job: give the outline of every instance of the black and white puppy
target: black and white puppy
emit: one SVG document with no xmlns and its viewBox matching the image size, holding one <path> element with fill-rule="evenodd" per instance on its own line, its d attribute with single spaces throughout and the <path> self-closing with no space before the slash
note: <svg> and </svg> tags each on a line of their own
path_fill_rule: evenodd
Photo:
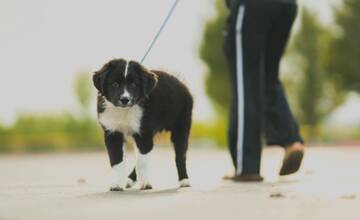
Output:
<svg viewBox="0 0 360 220">
<path fill-rule="evenodd" d="M 175 150 L 175 157 L 179 180 L 180 187 L 189 187 L 189 182 L 186 167 L 186 154 L 188 147 L 188 140 L 191 127 L 192 118 L 193 98 L 186 86 L 173 76 L 161 71 L 150 71 L 136 61 L 127 61 L 123 59 L 114 59 L 105 64 L 102 68 L 93 75 L 93 82 L 98 91 L 97 109 L 98 115 L 98 119 L 103 129 L 105 142 L 111 165 L 115 175 L 115 179 L 110 188 L 113 191 L 119 191 L 131 186 L 138 180 L 141 189 L 151 189 L 152 187 L 149 181 L 148 170 L 149 156 L 153 148 L 153 138 L 156 133 L 162 131 L 170 131 Z M 137 159 L 135 168 L 130 175 L 126 174 L 124 160 L 124 139 L 127 137 L 132 137 L 137 147 Z"/>
</svg>

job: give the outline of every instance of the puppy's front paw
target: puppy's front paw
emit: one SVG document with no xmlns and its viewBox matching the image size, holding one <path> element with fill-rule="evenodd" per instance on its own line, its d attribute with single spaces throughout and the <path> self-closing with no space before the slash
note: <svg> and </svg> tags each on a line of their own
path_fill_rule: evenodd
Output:
<svg viewBox="0 0 360 220">
<path fill-rule="evenodd" d="M 183 188 L 187 187 L 191 187 L 191 185 L 189 179 L 183 179 L 179 181 L 179 187 Z"/>
<path fill-rule="evenodd" d="M 123 191 L 125 188 L 127 182 L 127 178 L 125 170 L 124 162 L 122 162 L 118 164 L 113 166 L 112 169 L 112 183 L 110 186 L 110 191 Z"/>
<path fill-rule="evenodd" d="M 128 178 L 126 185 L 127 190 L 128 188 L 132 188 L 135 184 L 135 183 L 132 179 Z"/>
<path fill-rule="evenodd" d="M 112 184 L 110 187 L 110 191 L 124 191 L 124 187 L 123 187 L 118 184 Z"/>
<path fill-rule="evenodd" d="M 151 190 L 153 188 L 151 184 L 149 183 L 143 182 L 145 183 L 140 183 L 140 190 Z"/>
</svg>

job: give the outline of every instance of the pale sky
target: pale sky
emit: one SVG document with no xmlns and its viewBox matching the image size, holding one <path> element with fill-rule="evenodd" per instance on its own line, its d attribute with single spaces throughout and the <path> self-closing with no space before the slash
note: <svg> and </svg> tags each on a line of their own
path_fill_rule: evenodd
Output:
<svg viewBox="0 0 360 220">
<path fill-rule="evenodd" d="M 0 0 L 0 76 L 0 99 L 2 103 L 0 110 L 0 122 L 7 123 L 12 122 L 17 113 L 28 111 L 32 112 L 67 111 L 73 112 L 77 107 L 77 103 L 74 98 L 72 86 L 75 74 L 83 69 L 95 71 L 111 58 L 120 57 L 139 60 L 142 56 L 172 4 L 174 0 L 153 0 L 149 1 L 141 0 L 79 0 L 75 1 L 37 0 L 28 1 L 18 0 Z M 198 58 L 198 47 L 205 20 L 214 14 L 214 0 L 181 0 L 174 14 L 145 63 L 146 67 L 164 69 L 182 78 L 190 88 L 195 98 L 195 119 L 208 120 L 212 115 L 212 108 L 204 91 L 204 79 L 205 67 Z M 330 21 L 329 4 L 328 0 L 314 1 L 304 0 L 319 11 L 325 22 Z M 91 111 L 95 114 L 95 108 Z"/>
</svg>

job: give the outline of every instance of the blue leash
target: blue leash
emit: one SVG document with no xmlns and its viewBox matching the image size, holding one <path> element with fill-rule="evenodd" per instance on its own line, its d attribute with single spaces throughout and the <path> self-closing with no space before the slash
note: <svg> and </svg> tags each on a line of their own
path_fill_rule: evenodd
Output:
<svg viewBox="0 0 360 220">
<path fill-rule="evenodd" d="M 141 63 L 145 62 L 144 61 L 155 44 L 158 38 L 162 32 L 171 16 L 173 13 L 177 5 L 179 0 L 175 0 L 170 10 L 162 24 L 159 30 L 152 41 L 145 54 L 142 58 L 140 62 Z"/>
</svg>

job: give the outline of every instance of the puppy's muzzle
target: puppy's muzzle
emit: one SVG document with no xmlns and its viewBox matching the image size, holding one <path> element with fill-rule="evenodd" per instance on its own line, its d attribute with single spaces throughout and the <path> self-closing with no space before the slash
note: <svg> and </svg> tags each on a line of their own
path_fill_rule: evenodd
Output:
<svg viewBox="0 0 360 220">
<path fill-rule="evenodd" d="M 120 107 L 126 108 L 127 107 L 132 107 L 134 104 L 134 100 L 130 97 L 126 96 L 122 96 L 121 98 L 116 101 L 116 105 Z"/>
<path fill-rule="evenodd" d="M 124 97 L 120 98 L 120 104 L 124 105 L 128 105 L 130 103 L 130 99 L 127 97 Z"/>
</svg>

